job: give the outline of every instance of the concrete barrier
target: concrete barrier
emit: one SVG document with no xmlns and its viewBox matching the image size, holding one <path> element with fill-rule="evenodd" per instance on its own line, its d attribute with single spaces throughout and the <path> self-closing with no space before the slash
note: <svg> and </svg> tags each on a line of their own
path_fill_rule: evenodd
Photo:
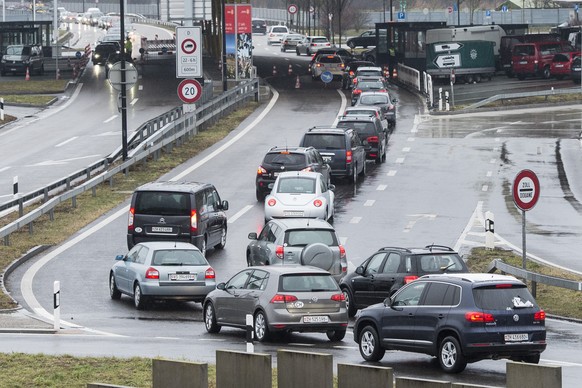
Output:
<svg viewBox="0 0 582 388">
<path fill-rule="evenodd" d="M 558 366 L 543 366 L 535 364 L 508 361 L 506 365 L 506 384 L 507 388 L 514 388 L 529 387 L 527 388 L 548 387 L 557 388 L 562 387 L 562 369 Z"/>
<path fill-rule="evenodd" d="M 392 368 L 363 365 L 349 364 L 342 364 L 338 363 L 337 367 L 338 371 L 338 388 L 361 388 L 364 381 L 366 386 L 371 387 L 394 388 L 393 373 Z"/>
<path fill-rule="evenodd" d="M 299 387 L 306 388 L 333 388 L 333 356 L 329 354 L 300 352 L 285 350 L 277 350 L 277 366 L 278 388 L 295 388 Z"/>
<path fill-rule="evenodd" d="M 271 355 L 265 354 L 237 352 L 232 351 L 216 350 L 216 388 L 272 388 L 272 376 Z"/>
<path fill-rule="evenodd" d="M 397 377 L 395 380 L 395 387 L 398 388 L 450 388 L 452 384 L 448 381 L 443 381 L 424 379 L 420 379 L 401 377 Z"/>
<path fill-rule="evenodd" d="M 201 388 L 208 388 L 208 365 L 205 363 L 198 363 L 186 361 L 179 361 L 160 359 L 152 359 L 152 368 L 153 388 L 180 388 L 184 387 Z"/>
</svg>

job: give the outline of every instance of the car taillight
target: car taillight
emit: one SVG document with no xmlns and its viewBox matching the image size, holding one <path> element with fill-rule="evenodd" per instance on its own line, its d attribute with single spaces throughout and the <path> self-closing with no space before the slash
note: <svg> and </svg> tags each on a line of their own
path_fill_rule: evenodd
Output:
<svg viewBox="0 0 582 388">
<path fill-rule="evenodd" d="M 354 75 L 354 71 L 349 71 L 349 76 L 353 77 Z"/>
<path fill-rule="evenodd" d="M 412 276 L 405 276 L 404 279 L 404 284 L 407 284 L 419 278 L 417 277 L 419 276 L 410 275 Z"/>
<path fill-rule="evenodd" d="M 270 301 L 270 303 L 287 303 L 297 301 L 298 299 L 296 296 L 292 295 L 276 294 Z"/>
<path fill-rule="evenodd" d="M 319 199 L 317 199 L 313 201 L 313 205 L 316 207 L 321 207 L 322 205 L 322 201 Z"/>
<path fill-rule="evenodd" d="M 344 247 L 340 243 L 339 248 L 340 254 L 340 258 L 341 258 L 345 259 L 346 257 L 346 252 Z"/>
<path fill-rule="evenodd" d="M 346 163 L 351 163 L 352 161 L 352 152 L 353 151 L 349 150 L 347 151 L 346 152 Z"/>
<path fill-rule="evenodd" d="M 354 85 L 357 84 L 357 78 L 355 78 L 354 77 L 353 82 Z"/>
<path fill-rule="evenodd" d="M 275 252 L 277 258 L 283 260 L 284 256 L 284 247 L 281 245 L 277 245 Z"/>
<path fill-rule="evenodd" d="M 321 67 L 322 66 L 319 62 L 318 64 L 317 62 L 316 67 Z"/>
<path fill-rule="evenodd" d="M 262 166 L 259 166 L 257 170 L 257 175 L 260 175 L 267 174 L 266 168 L 265 170 Z"/>
<path fill-rule="evenodd" d="M 159 273 L 155 268 L 151 267 L 150 267 L 146 270 L 145 277 L 147 279 L 159 279 Z"/>
<path fill-rule="evenodd" d="M 133 231 L 134 229 L 134 216 L 135 210 L 134 208 L 130 208 L 128 216 L 128 231 Z"/>
<path fill-rule="evenodd" d="M 215 270 L 214 272 L 213 268 L 210 268 L 205 271 L 205 279 L 215 279 Z"/>
<path fill-rule="evenodd" d="M 345 64 L 343 62 L 341 65 L 340 63 L 340 68 L 343 69 L 345 68 Z"/>
<path fill-rule="evenodd" d="M 358 89 L 354 89 L 352 92 L 353 95 L 358 95 L 362 93 L 362 90 Z"/>
<path fill-rule="evenodd" d="M 387 90 L 385 89 L 382 89 L 378 90 L 378 92 L 387 92 Z"/>
<path fill-rule="evenodd" d="M 314 47 L 317 45 L 315 43 L 311 43 L 311 46 Z"/>
<path fill-rule="evenodd" d="M 276 202 L 277 201 L 273 198 L 271 198 L 270 200 L 269 198 L 268 205 L 269 206 L 275 206 Z"/>
<path fill-rule="evenodd" d="M 534 321 L 545 321 L 546 315 L 545 311 L 544 310 L 540 310 L 534 314 Z"/>
<path fill-rule="evenodd" d="M 465 319 L 470 322 L 482 323 L 495 322 L 494 316 L 491 314 L 479 312 L 468 312 L 466 313 L 465 314 Z"/>
<path fill-rule="evenodd" d="M 191 232 L 197 232 L 197 213 L 195 209 L 194 208 L 191 212 L 191 219 L 190 217 L 191 223 L 190 228 Z"/>
<path fill-rule="evenodd" d="M 367 142 L 370 143 L 378 143 L 379 139 L 378 140 L 378 136 L 371 136 L 367 138 Z"/>
<path fill-rule="evenodd" d="M 345 295 L 342 293 L 338 294 L 335 294 L 331 296 L 331 300 L 334 301 L 338 302 L 345 301 Z"/>
</svg>

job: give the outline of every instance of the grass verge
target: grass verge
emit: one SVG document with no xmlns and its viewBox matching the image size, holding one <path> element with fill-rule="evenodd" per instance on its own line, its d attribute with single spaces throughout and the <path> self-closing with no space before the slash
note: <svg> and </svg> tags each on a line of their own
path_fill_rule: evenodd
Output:
<svg viewBox="0 0 582 388">
<path fill-rule="evenodd" d="M 64 241 L 79 230 L 128 199 L 134 189 L 143 184 L 154 180 L 195 156 L 203 150 L 211 146 L 226 136 L 233 130 L 258 107 L 258 103 L 249 103 L 247 106 L 218 121 L 214 126 L 192 137 L 179 147 L 174 147 L 172 153 L 163 153 L 161 158 L 155 161 L 151 160 L 146 164 L 135 165 L 127 175 L 119 174 L 115 176 L 113 187 L 107 183 L 97 187 L 95 197 L 90 191 L 77 198 L 77 207 L 73 208 L 70 202 L 65 203 L 55 208 L 53 221 L 46 215 L 36 220 L 33 224 L 33 234 L 30 234 L 27 227 L 10 236 L 10 245 L 0 245 L 0 269 L 4 270 L 8 265 L 35 247 L 41 245 L 55 245 Z M 0 292 L 0 309 L 15 308 L 15 304 L 8 295 Z M 17 218 L 17 214 L 12 214 L 0 220 L 0 225 L 5 225 Z M 31 207 L 24 210 L 28 212 L 35 207 Z"/>
<path fill-rule="evenodd" d="M 20 104 L 34 106 L 45 106 L 55 99 L 55 94 L 60 94 L 64 92 L 69 82 L 68 80 L 35 80 L 31 79 L 30 81 L 12 81 L 0 83 L 0 95 L 6 104 Z M 5 119 L 6 120 L 0 121 L 0 125 L 10 122 Z"/>
</svg>

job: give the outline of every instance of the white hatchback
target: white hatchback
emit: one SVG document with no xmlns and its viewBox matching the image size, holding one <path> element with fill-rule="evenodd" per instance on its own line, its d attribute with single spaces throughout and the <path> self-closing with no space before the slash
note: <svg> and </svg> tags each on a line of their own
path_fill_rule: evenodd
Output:
<svg viewBox="0 0 582 388">
<path fill-rule="evenodd" d="M 267 43 L 268 45 L 272 45 L 274 43 L 280 44 L 282 39 L 285 35 L 289 34 L 290 32 L 289 28 L 286 26 L 272 26 L 270 29 L 269 33 L 267 35 Z"/>
</svg>

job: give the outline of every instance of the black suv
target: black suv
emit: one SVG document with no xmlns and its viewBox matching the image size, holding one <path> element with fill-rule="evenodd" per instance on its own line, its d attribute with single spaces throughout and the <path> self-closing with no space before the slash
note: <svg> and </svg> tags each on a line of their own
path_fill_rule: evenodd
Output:
<svg viewBox="0 0 582 388">
<path fill-rule="evenodd" d="M 382 125 L 381 121 L 376 116 L 359 116 L 356 115 L 352 116 L 344 116 L 340 117 L 336 127 L 341 128 L 352 128 L 356 131 L 365 147 L 367 159 L 374 160 L 379 164 L 386 161 L 387 143 L 387 134 Z"/>
<path fill-rule="evenodd" d="M 8 45 L 0 62 L 0 73 L 3 77 L 7 73 L 12 73 L 12 74 L 29 72 L 29 75 L 36 74 L 40 75 L 44 74 L 44 58 L 42 48 L 36 45 Z"/>
<path fill-rule="evenodd" d="M 208 247 L 223 249 L 226 243 L 227 227 L 227 218 L 225 212 L 229 206 L 228 201 L 222 201 L 216 189 L 212 184 L 193 182 L 156 182 L 142 185 L 133 192 L 128 218 L 127 243 L 129 250 L 137 243 L 148 241 L 181 241 L 188 242 L 198 247 L 204 256 Z"/>
<path fill-rule="evenodd" d="M 331 169 L 331 173 L 333 177 L 347 177 L 355 183 L 358 175 L 365 176 L 366 172 L 366 154 L 365 149 L 356 131 L 352 129 L 346 129 L 327 127 L 312 127 L 303 136 L 299 145 L 303 147 L 313 147 L 317 149 L 326 163 L 330 165 Z"/>
<path fill-rule="evenodd" d="M 350 89 L 353 85 L 353 81 L 358 67 L 363 66 L 370 67 L 375 65 L 373 62 L 367 61 L 354 60 L 346 65 L 344 72 L 342 76 L 342 89 Z"/>
<path fill-rule="evenodd" d="M 314 147 L 273 147 L 267 153 L 257 170 L 256 181 L 256 197 L 258 201 L 263 201 L 265 196 L 269 194 L 277 177 L 281 172 L 290 171 L 309 171 L 322 173 L 325 180 L 329 186 L 331 175 L 331 168 L 323 159 L 319 152 Z"/>
<path fill-rule="evenodd" d="M 354 339 L 359 345 L 360 353 L 365 360 L 375 362 L 382 359 L 386 350 L 400 350 L 426 354 L 437 358 L 441 368 L 448 373 L 457 373 L 463 371 L 467 364 L 485 359 L 505 358 L 537 364 L 546 346 L 545 312 L 539 307 L 524 283 L 511 276 L 491 274 L 444 274 L 424 276 L 404 286 L 391 298 L 360 311 L 357 316 L 353 331 Z"/>
<path fill-rule="evenodd" d="M 345 296 L 349 317 L 355 316 L 357 310 L 381 302 L 392 295 L 404 285 L 424 275 L 444 273 L 469 273 L 468 268 L 457 252 L 448 247 L 437 245 L 430 245 L 423 248 L 413 248 L 385 247 L 381 248 L 364 261 L 355 271 L 348 274 L 340 281 L 340 287 Z"/>
<path fill-rule="evenodd" d="M 267 31 L 267 24 L 265 20 L 263 19 L 254 18 L 251 22 L 252 26 L 252 33 L 260 33 L 264 35 L 266 35 Z"/>
<path fill-rule="evenodd" d="M 115 53 L 120 51 L 121 49 L 119 42 L 113 41 L 109 41 L 107 42 L 102 42 L 98 44 L 93 51 L 92 56 L 92 61 L 93 65 L 105 65 L 108 58 L 110 54 Z"/>
</svg>

